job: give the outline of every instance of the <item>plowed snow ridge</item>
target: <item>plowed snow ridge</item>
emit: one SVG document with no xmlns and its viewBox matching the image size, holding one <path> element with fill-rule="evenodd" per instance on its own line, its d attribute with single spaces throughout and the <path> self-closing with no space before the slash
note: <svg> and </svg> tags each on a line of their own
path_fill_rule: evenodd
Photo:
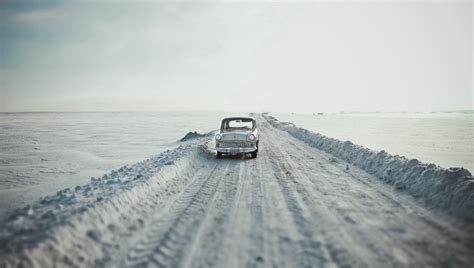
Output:
<svg viewBox="0 0 474 268">
<path fill-rule="evenodd" d="M 444 209 L 452 214 L 470 221 L 474 221 L 474 179 L 469 171 L 463 168 L 456 168 L 444 169 L 439 167 L 434 164 L 426 164 L 422 163 L 416 159 L 408 159 L 402 156 L 393 156 L 388 154 L 384 151 L 377 152 L 364 147 L 356 145 L 349 141 L 344 142 L 339 140 L 327 137 L 287 123 L 281 122 L 271 116 L 265 118 L 275 127 L 287 132 L 294 137 L 303 141 L 310 145 L 333 155 L 361 168 L 367 172 L 377 177 L 390 184 L 394 185 L 399 190 L 405 190 L 411 194 L 418 197 L 422 197 L 431 204 L 440 208 Z"/>
<path fill-rule="evenodd" d="M 319 143 L 313 139 L 316 134 L 282 124 L 272 118 L 257 117 L 261 136 L 259 157 L 255 159 L 244 159 L 237 157 L 218 159 L 201 148 L 207 138 L 194 139 L 175 149 L 92 180 L 89 184 L 58 192 L 12 214 L 0 228 L 0 266 L 52 267 L 57 266 L 156 267 L 342 267 L 401 267 L 405 266 L 470 267 L 474 262 L 472 251 L 474 244 L 472 221 L 472 177 L 465 171 L 451 170 L 456 183 L 462 182 L 459 177 L 470 183 L 461 187 L 448 185 L 435 173 L 409 173 L 418 182 L 411 184 L 409 177 L 387 164 L 394 162 L 384 154 L 378 155 L 387 162 L 370 160 L 370 165 L 364 165 L 362 160 L 353 159 L 355 145 L 332 140 L 336 148 L 332 151 L 328 142 L 319 138 Z M 380 175 L 376 165 L 391 169 L 390 173 Z M 365 157 L 370 156 L 367 152 L 359 152 Z M 437 200 L 445 195 L 445 200 Z"/>
</svg>

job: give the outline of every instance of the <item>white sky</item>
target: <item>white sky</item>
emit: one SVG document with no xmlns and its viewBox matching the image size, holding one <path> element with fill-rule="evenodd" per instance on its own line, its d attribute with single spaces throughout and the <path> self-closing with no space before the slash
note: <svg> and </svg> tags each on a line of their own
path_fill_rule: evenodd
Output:
<svg viewBox="0 0 474 268">
<path fill-rule="evenodd" d="M 366 2 L 359 1 L 315 2 L 175 2 L 131 1 L 35 1 L 31 2 L 3 0 L 0 4 L 0 61 L 0 111 L 159 111 L 214 110 L 290 112 L 381 111 L 423 111 L 473 109 L 472 66 L 473 25 L 471 1 L 388 1 Z"/>
</svg>

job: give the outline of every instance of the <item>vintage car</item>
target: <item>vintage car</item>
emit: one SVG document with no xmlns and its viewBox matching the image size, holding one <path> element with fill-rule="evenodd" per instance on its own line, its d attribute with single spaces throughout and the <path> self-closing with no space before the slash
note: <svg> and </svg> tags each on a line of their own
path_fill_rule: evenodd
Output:
<svg viewBox="0 0 474 268">
<path fill-rule="evenodd" d="M 221 127 L 219 131 L 215 136 L 215 149 L 217 153 L 217 158 L 221 158 L 225 154 L 243 154 L 250 153 L 252 158 L 257 158 L 259 140 L 258 131 L 255 118 L 249 117 L 231 117 L 222 119 Z"/>
</svg>

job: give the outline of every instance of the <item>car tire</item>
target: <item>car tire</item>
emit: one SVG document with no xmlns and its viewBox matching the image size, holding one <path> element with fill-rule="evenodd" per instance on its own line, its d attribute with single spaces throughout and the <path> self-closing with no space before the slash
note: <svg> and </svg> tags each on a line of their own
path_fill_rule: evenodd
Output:
<svg viewBox="0 0 474 268">
<path fill-rule="evenodd" d="M 251 153 L 251 158 L 256 158 L 257 156 L 257 151 Z"/>
<path fill-rule="evenodd" d="M 222 158 L 222 152 L 217 152 L 217 158 Z"/>
</svg>

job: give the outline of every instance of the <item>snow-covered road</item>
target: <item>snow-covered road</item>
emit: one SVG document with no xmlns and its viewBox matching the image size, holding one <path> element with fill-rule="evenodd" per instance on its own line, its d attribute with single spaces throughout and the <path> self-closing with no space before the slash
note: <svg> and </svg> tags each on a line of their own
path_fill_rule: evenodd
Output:
<svg viewBox="0 0 474 268">
<path fill-rule="evenodd" d="M 125 168 L 83 187 L 57 194 L 63 197 L 46 199 L 12 216 L 0 233 L 0 262 L 13 266 L 22 263 L 28 266 L 56 266 L 191 267 L 463 267 L 474 266 L 474 227 L 468 223 L 441 210 L 427 208 L 422 201 L 331 155 L 309 146 L 286 132 L 273 127 L 262 117 L 258 117 L 261 140 L 259 156 L 255 159 L 244 159 L 233 157 L 218 159 L 199 150 L 200 140 L 135 166 Z"/>
</svg>

